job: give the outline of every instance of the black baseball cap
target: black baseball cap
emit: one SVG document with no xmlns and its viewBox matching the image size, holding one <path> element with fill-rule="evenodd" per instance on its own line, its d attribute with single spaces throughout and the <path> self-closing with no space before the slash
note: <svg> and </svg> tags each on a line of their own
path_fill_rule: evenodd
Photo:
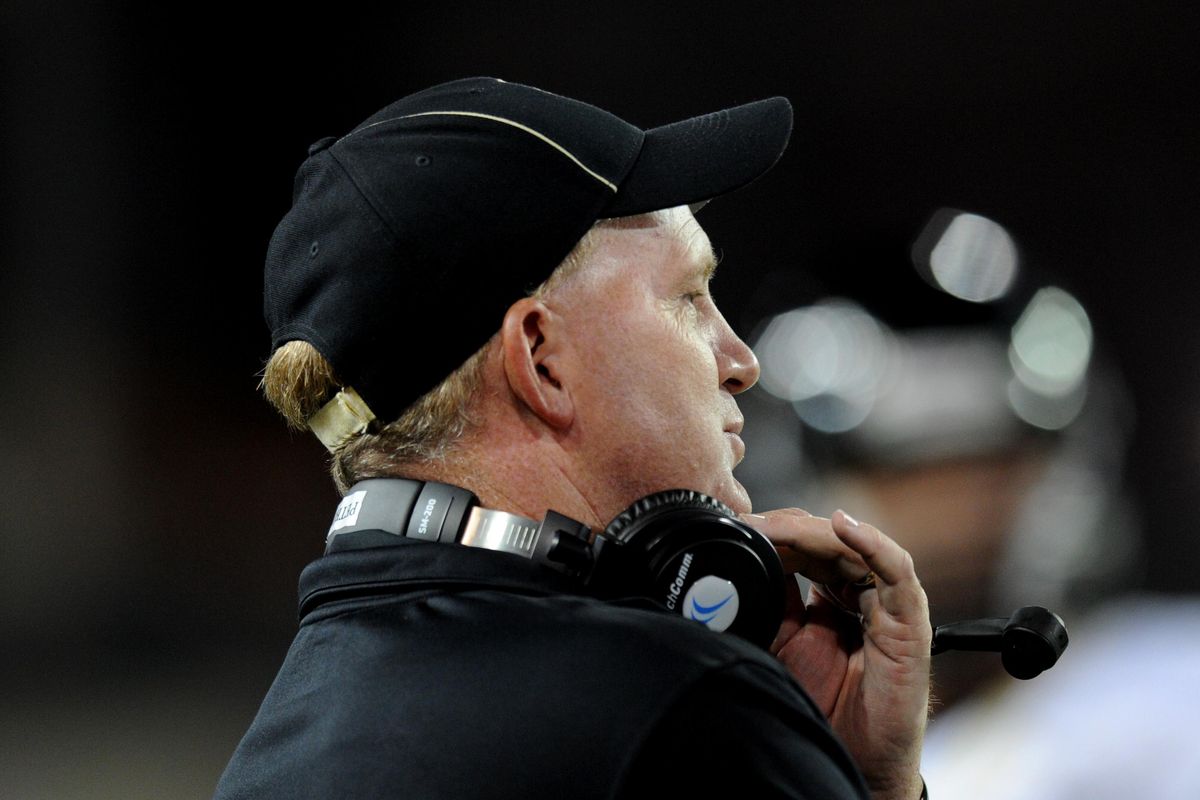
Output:
<svg viewBox="0 0 1200 800">
<path fill-rule="evenodd" d="M 523 85 L 482 77 L 453 81 L 413 94 L 388 105 L 345 136 L 314 143 L 295 180 L 292 206 L 270 239 L 265 268 L 265 313 L 274 349 L 293 339 L 309 342 L 331 363 L 340 380 L 357 391 L 377 418 L 390 421 L 464 362 L 499 329 L 507 307 L 543 282 L 598 219 L 631 215 L 708 200 L 745 185 L 770 169 L 784 152 L 792 127 L 792 110 L 786 98 L 774 97 L 644 131 L 592 105 Z"/>
</svg>

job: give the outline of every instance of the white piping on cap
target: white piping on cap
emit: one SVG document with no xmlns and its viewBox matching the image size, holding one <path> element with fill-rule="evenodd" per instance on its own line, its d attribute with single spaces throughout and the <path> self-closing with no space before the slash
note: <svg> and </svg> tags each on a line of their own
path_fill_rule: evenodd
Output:
<svg viewBox="0 0 1200 800">
<path fill-rule="evenodd" d="M 540 139 L 551 147 L 570 159 L 579 168 L 612 190 L 613 194 L 617 194 L 617 185 L 576 158 L 575 154 L 549 137 L 527 125 L 521 125 L 520 122 L 491 114 L 481 114 L 477 112 L 421 112 L 417 114 L 409 114 L 405 116 L 399 116 L 395 119 L 406 120 L 415 116 L 435 116 L 441 114 L 452 116 L 471 116 L 483 120 L 490 120 L 514 127 Z M 382 122 L 374 122 L 374 125 L 382 125 Z M 383 120 L 384 123 L 392 120 Z"/>
</svg>

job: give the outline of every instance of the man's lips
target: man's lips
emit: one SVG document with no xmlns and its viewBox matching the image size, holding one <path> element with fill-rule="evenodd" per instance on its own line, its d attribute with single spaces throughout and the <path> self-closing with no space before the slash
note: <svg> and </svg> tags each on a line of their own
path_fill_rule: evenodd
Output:
<svg viewBox="0 0 1200 800">
<path fill-rule="evenodd" d="M 735 415 L 724 425 L 723 432 L 729 440 L 733 455 L 735 468 L 744 459 L 746 448 L 744 442 L 739 435 L 742 431 L 744 426 L 744 418 L 736 407 L 734 410 Z"/>
<path fill-rule="evenodd" d="M 728 438 L 734 457 L 734 466 L 736 466 L 744 459 L 746 447 L 743 441 L 736 431 L 726 430 L 724 435 Z"/>
</svg>

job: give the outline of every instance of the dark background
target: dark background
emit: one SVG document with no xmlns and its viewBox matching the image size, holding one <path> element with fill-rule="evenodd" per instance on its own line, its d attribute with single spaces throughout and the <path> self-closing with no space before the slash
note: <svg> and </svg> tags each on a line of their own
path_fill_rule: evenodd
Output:
<svg viewBox="0 0 1200 800">
<path fill-rule="evenodd" d="M 253 712 L 294 630 L 295 579 L 316 554 L 335 499 L 317 442 L 288 434 L 255 393 L 256 377 L 269 346 L 260 313 L 262 256 L 273 227 L 289 206 L 292 177 L 311 141 L 343 132 L 402 94 L 457 77 L 485 73 L 581 98 L 647 127 L 776 93 L 791 98 L 797 114 L 792 146 L 777 169 L 750 190 L 712 204 L 701 217 L 725 259 L 714 291 L 734 326 L 748 337 L 764 315 L 830 293 L 852 296 L 897 327 L 998 318 L 1012 309 L 957 304 L 922 283 L 909 264 L 909 246 L 934 209 L 951 205 L 1003 223 L 1020 246 L 1027 275 L 1068 288 L 1089 309 L 1099 348 L 1118 362 L 1134 398 L 1138 422 L 1127 468 L 1148 541 L 1147 589 L 1195 591 L 1200 545 L 1195 529 L 1200 483 L 1200 324 L 1197 320 L 1198 107 L 1192 95 L 1200 74 L 1197 14 L 1145 4 L 983 2 L 915 3 L 402 5 L 383 12 L 337 4 L 282 16 L 240 7 L 149 8 L 128 3 L 52 4 L 6 0 L 0 9 L 0 448 L 0 795 L 8 797 L 205 797 Z M 437 298 L 453 321 L 454 297 Z"/>
</svg>

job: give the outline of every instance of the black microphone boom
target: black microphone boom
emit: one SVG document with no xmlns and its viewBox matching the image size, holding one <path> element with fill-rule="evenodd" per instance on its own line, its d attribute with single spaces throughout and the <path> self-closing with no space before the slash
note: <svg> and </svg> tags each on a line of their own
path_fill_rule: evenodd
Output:
<svg viewBox="0 0 1200 800">
<path fill-rule="evenodd" d="M 999 618 L 968 620 L 938 626 L 934 633 L 931 653 L 935 655 L 950 650 L 1000 652 L 1004 667 L 1012 677 L 1024 680 L 1031 679 L 1055 664 L 1068 645 L 1068 635 L 1065 625 L 1059 616 L 1041 607 L 1030 606 L 1020 608 L 1008 618 Z"/>
</svg>

